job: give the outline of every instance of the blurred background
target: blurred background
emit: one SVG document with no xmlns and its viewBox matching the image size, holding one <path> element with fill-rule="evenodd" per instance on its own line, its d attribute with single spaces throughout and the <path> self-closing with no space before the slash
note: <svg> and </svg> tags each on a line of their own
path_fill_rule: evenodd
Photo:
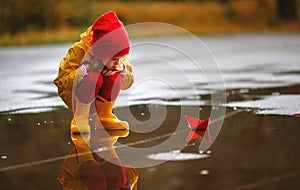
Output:
<svg viewBox="0 0 300 190">
<path fill-rule="evenodd" d="M 84 0 L 42 0 L 38 1 L 32 0 L 1 0 L 0 5 L 0 46 L 15 45 L 22 45 L 48 43 L 68 42 L 77 40 L 79 37 L 79 33 L 83 32 L 98 16 L 109 10 L 115 10 L 125 25 L 141 22 L 162 22 L 172 24 L 183 28 L 195 34 L 222 34 L 246 32 L 300 32 L 299 14 L 300 6 L 300 0 L 203 0 L 193 1 L 189 0 L 173 1 L 134 0 L 112 1 Z"/>
</svg>

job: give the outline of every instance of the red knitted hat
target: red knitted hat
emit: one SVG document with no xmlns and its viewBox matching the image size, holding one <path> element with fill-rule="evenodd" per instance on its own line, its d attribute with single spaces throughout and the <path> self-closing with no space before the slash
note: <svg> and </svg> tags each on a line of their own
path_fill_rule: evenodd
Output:
<svg viewBox="0 0 300 190">
<path fill-rule="evenodd" d="M 118 18 L 115 12 L 111 11 L 102 15 L 96 20 L 92 26 L 93 35 L 92 36 L 92 51 L 95 57 L 96 58 L 102 60 L 107 60 L 123 56 L 129 53 L 130 45 L 128 36 L 123 24 Z"/>
</svg>

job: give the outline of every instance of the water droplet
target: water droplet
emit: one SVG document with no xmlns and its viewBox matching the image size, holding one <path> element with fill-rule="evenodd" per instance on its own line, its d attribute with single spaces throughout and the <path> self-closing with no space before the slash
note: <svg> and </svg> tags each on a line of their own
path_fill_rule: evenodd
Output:
<svg viewBox="0 0 300 190">
<path fill-rule="evenodd" d="M 38 121 L 37 125 L 40 126 L 40 123 Z"/>
<path fill-rule="evenodd" d="M 72 143 L 69 142 L 66 144 L 70 145 Z"/>
<path fill-rule="evenodd" d="M 200 173 L 200 175 L 208 175 L 209 174 L 209 170 L 201 170 Z"/>
<path fill-rule="evenodd" d="M 48 122 L 45 120 L 44 123 L 45 124 Z"/>
<path fill-rule="evenodd" d="M 203 108 L 199 108 L 199 111 L 203 110 L 201 109 Z"/>
<path fill-rule="evenodd" d="M 6 155 L 2 155 L 1 158 L 2 159 L 4 160 L 8 158 L 7 157 Z"/>
<path fill-rule="evenodd" d="M 54 123 L 54 121 L 50 121 L 50 123 Z"/>
<path fill-rule="evenodd" d="M 233 110 L 237 110 L 237 107 L 233 107 Z"/>
<path fill-rule="evenodd" d="M 211 154 L 211 151 L 209 150 L 205 152 L 208 154 Z"/>
<path fill-rule="evenodd" d="M 146 114 L 143 112 L 142 111 L 141 116 L 144 116 Z"/>
<path fill-rule="evenodd" d="M 13 120 L 10 118 L 8 118 L 8 121 L 11 122 Z"/>
<path fill-rule="evenodd" d="M 200 150 L 199 153 L 202 154 L 205 152 L 202 150 Z"/>
<path fill-rule="evenodd" d="M 92 117 L 91 119 L 90 117 L 89 121 L 93 121 Z"/>
</svg>

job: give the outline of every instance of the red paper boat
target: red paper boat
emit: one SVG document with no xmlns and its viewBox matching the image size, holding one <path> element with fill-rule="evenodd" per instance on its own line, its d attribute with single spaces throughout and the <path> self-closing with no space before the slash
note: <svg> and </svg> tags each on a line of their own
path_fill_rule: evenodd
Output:
<svg viewBox="0 0 300 190">
<path fill-rule="evenodd" d="M 190 132 L 186 140 L 189 141 L 197 138 L 197 139 L 201 140 L 203 137 L 209 142 L 211 142 L 211 140 L 208 127 L 210 120 L 210 118 L 208 118 L 204 120 L 199 120 L 201 119 L 191 117 L 186 115 L 185 118 L 189 124 Z"/>
</svg>

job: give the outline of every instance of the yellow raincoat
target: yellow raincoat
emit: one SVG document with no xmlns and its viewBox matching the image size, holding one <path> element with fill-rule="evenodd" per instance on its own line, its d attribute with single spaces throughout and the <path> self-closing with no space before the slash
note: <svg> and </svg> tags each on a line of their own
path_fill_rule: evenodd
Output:
<svg viewBox="0 0 300 190">
<path fill-rule="evenodd" d="M 59 68 L 58 76 L 53 82 L 58 88 L 58 94 L 73 113 L 73 107 L 74 97 L 72 89 L 83 79 L 83 75 L 80 69 L 78 68 L 85 58 L 88 53 L 91 46 L 92 32 L 91 27 L 89 27 L 86 32 L 80 35 L 81 39 L 80 41 L 75 43 L 68 51 L 65 57 L 61 60 Z M 87 188 L 80 179 L 79 174 L 79 170 L 81 163 L 87 160 L 94 160 L 93 153 L 92 152 L 89 147 L 81 136 L 71 135 L 71 137 L 75 145 L 75 146 L 66 158 L 62 166 L 62 169 L 58 179 L 63 186 L 63 190 L 88 190 Z M 124 56 L 122 61 L 125 63 L 127 70 L 126 74 L 123 77 L 123 81 L 121 89 L 126 90 L 132 85 L 133 81 L 132 68 L 128 62 L 127 58 Z M 137 171 L 133 168 L 128 167 L 124 167 L 128 183 L 136 190 L 138 177 Z M 112 138 L 116 140 L 121 136 L 126 136 L 128 133 L 128 131 L 124 131 L 122 135 L 117 132 L 110 133 L 115 135 L 115 137 L 112 135 Z M 73 119 L 71 124 L 71 128 L 75 126 L 76 124 L 75 120 Z M 100 165 L 106 163 L 102 161 L 95 160 Z M 114 149 L 111 153 L 114 154 Z"/>
<path fill-rule="evenodd" d="M 92 33 L 91 27 L 89 27 L 86 32 L 80 35 L 81 39 L 80 41 L 75 43 L 68 51 L 65 57 L 61 60 L 58 74 L 57 78 L 53 82 L 58 88 L 58 94 L 62 99 L 71 111 L 73 111 L 73 104 L 72 106 L 73 99 L 72 92 L 73 86 L 75 86 L 83 79 L 83 75 L 81 71 L 78 67 L 84 60 L 85 56 L 89 53 L 91 45 Z M 124 90 L 128 89 L 132 84 L 134 80 L 132 73 L 132 68 L 128 61 L 125 55 L 122 59 L 122 62 L 126 64 L 127 71 L 124 77 L 123 75 L 122 88 L 120 89 Z"/>
</svg>

